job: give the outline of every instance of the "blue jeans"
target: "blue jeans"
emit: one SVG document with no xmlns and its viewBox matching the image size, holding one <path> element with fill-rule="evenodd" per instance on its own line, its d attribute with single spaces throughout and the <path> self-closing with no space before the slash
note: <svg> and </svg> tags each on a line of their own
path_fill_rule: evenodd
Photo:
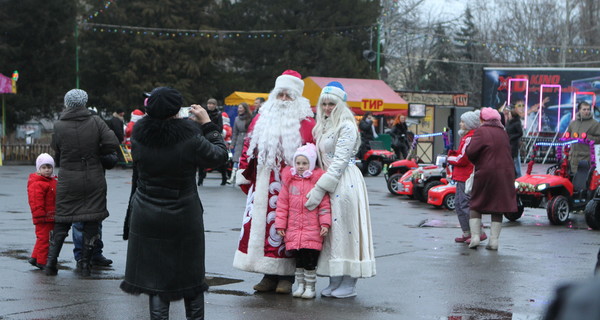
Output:
<svg viewBox="0 0 600 320">
<path fill-rule="evenodd" d="M 78 261 L 82 258 L 83 236 L 83 222 L 76 222 L 72 224 L 72 235 L 74 247 L 73 251 L 74 255 L 76 261 Z M 92 259 L 102 256 L 103 243 L 101 239 L 102 237 L 102 224 L 100 221 L 99 225 L 98 230 L 99 239 L 95 242 L 93 251 L 92 255 Z"/>
<path fill-rule="evenodd" d="M 514 165 L 515 169 L 515 178 L 518 178 L 522 176 L 521 169 L 521 161 L 520 154 L 518 154 L 517 157 L 513 158 Z"/>
</svg>

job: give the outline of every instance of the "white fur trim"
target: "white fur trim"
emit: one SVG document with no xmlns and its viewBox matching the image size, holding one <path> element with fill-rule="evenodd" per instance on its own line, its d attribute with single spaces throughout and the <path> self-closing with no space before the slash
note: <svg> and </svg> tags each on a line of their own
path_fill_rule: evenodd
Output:
<svg viewBox="0 0 600 320">
<path fill-rule="evenodd" d="M 255 186 L 255 193 L 247 195 L 254 197 L 252 212 L 252 217 L 247 254 L 237 250 L 234 256 L 233 266 L 244 271 L 261 273 L 266 274 L 289 275 L 293 275 L 295 270 L 295 259 L 291 258 L 273 258 L 264 256 L 264 251 L 265 233 L 269 192 L 269 186 L 271 170 L 264 168 L 259 168 L 257 174 L 257 178 Z"/>
<path fill-rule="evenodd" d="M 238 186 L 252 183 L 248 180 L 242 175 L 245 169 L 240 169 L 235 173 L 236 175 L 236 185 Z"/>
<path fill-rule="evenodd" d="M 341 89 L 337 87 L 331 86 L 327 86 L 322 89 L 321 95 L 326 94 L 331 94 L 336 96 L 344 101 L 344 102 L 347 101 L 347 94 Z"/>
<path fill-rule="evenodd" d="M 289 75 L 285 74 L 287 75 L 280 75 L 276 80 L 275 85 L 275 89 L 290 89 L 295 91 L 300 95 L 302 95 L 304 86 L 304 81 L 295 76 Z"/>
<path fill-rule="evenodd" d="M 324 173 L 321 177 L 316 184 L 318 186 L 330 193 L 334 193 L 335 189 L 336 189 L 339 182 L 339 180 L 328 173 Z"/>
</svg>

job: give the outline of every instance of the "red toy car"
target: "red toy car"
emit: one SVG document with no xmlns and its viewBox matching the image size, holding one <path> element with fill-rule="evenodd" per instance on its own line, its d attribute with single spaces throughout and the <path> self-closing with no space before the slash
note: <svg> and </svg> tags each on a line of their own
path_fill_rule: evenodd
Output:
<svg viewBox="0 0 600 320">
<path fill-rule="evenodd" d="M 428 193 L 428 198 L 427 203 L 439 208 L 444 207 L 449 210 L 454 210 L 455 206 L 456 184 L 452 183 L 448 183 L 446 184 L 437 186 L 430 189 Z M 440 181 L 445 182 L 445 178 Z"/>
</svg>

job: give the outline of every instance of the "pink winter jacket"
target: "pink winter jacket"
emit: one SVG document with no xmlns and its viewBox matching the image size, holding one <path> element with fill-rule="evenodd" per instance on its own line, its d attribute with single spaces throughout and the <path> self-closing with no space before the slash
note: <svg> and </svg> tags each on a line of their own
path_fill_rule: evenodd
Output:
<svg viewBox="0 0 600 320">
<path fill-rule="evenodd" d="M 318 207 L 312 210 L 308 210 L 304 205 L 307 200 L 306 196 L 310 190 L 314 187 L 319 179 L 325 172 L 319 168 L 315 168 L 311 176 L 306 178 L 291 174 L 290 168 L 286 167 L 283 171 L 282 176 L 282 188 L 278 196 L 276 213 L 275 228 L 285 230 L 286 233 L 284 238 L 286 250 L 311 249 L 318 250 L 322 250 L 323 239 L 320 235 L 321 225 L 330 228 L 331 222 L 331 208 L 329 195 L 326 193 Z"/>
</svg>

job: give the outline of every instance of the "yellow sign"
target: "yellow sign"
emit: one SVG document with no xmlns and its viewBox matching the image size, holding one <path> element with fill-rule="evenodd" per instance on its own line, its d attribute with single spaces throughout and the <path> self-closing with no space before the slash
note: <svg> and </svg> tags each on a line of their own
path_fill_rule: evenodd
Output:
<svg viewBox="0 0 600 320">
<path fill-rule="evenodd" d="M 366 111 L 371 111 L 375 112 L 379 111 L 383 111 L 383 107 L 384 103 L 383 100 L 379 99 L 362 99 L 361 104 L 361 110 Z"/>
</svg>

